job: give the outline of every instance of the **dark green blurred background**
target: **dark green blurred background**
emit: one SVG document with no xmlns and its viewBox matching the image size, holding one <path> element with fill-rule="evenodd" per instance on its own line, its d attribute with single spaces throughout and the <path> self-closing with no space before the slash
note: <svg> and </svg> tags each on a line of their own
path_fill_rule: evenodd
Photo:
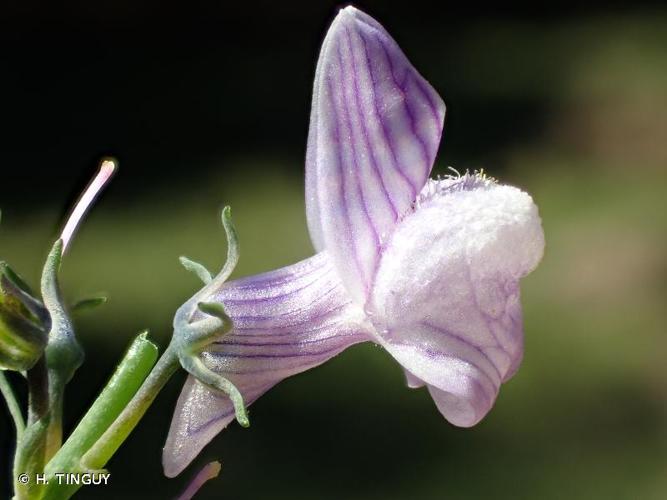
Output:
<svg viewBox="0 0 667 500">
<path fill-rule="evenodd" d="M 199 498 L 382 499 L 630 499 L 667 499 L 667 265 L 666 261 L 667 113 L 667 11 L 652 3 L 539 6 L 526 10 L 506 3 L 487 9 L 480 3 L 431 5 L 415 2 L 361 1 L 356 4 L 380 20 L 449 105 L 445 134 L 435 171 L 484 167 L 492 175 L 530 191 L 539 205 L 548 243 L 542 265 L 522 283 L 527 351 L 521 371 L 502 389 L 495 408 L 479 426 L 465 431 L 445 423 L 426 393 L 405 388 L 401 370 L 383 351 L 370 345 L 356 346 L 320 368 L 283 382 L 253 405 L 249 431 L 232 424 L 197 460 L 197 467 L 215 458 L 223 461 L 222 475 L 203 489 Z M 87 220 L 62 268 L 65 292 L 73 299 L 95 291 L 109 292 L 110 303 L 77 322 L 88 357 L 67 392 L 67 424 L 70 429 L 99 390 L 134 333 L 147 327 L 162 346 L 169 338 L 173 312 L 200 285 L 178 265 L 177 255 L 186 254 L 215 268 L 222 263 L 225 248 L 217 212 L 223 204 L 232 204 L 243 249 L 237 276 L 268 270 L 312 255 L 304 214 L 303 169 L 312 78 L 321 39 L 336 10 L 334 2 L 184 3 L 177 7 L 123 0 L 105 4 L 81 1 L 40 9 L 32 2 L 6 2 L 0 10 L 2 116 L 0 254 L 34 284 L 63 215 L 105 154 L 119 158 L 120 173 Z M 171 498 L 180 491 L 194 469 L 171 481 L 161 476 L 160 453 L 183 376 L 178 374 L 110 465 L 111 487 L 81 490 L 80 498 Z M 9 458 L 13 436 L 4 406 L 0 412 L 0 498 L 8 494 Z"/>
</svg>

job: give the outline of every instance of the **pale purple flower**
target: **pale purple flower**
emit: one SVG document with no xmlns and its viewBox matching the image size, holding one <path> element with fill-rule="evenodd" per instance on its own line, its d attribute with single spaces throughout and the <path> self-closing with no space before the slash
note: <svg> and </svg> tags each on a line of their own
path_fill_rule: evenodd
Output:
<svg viewBox="0 0 667 500">
<path fill-rule="evenodd" d="M 206 366 L 233 382 L 249 405 L 280 380 L 318 365 L 355 343 L 370 341 L 381 345 L 403 366 L 410 387 L 426 386 L 442 415 L 455 426 L 473 426 L 491 409 L 500 387 L 517 369 L 523 353 L 522 319 L 519 298 L 519 279 L 534 269 L 543 254 L 544 239 L 538 211 L 530 196 L 514 187 L 500 185 L 480 173 L 428 180 L 442 134 L 445 106 L 438 94 L 416 71 L 387 32 L 373 18 L 349 6 L 338 14 L 324 41 L 316 70 L 306 165 L 306 200 L 309 231 L 318 254 L 306 260 L 279 270 L 218 285 L 198 297 L 223 303 L 234 329 L 201 354 Z M 163 461 L 167 476 L 179 474 L 209 441 L 235 418 L 230 398 L 209 389 L 190 376 L 179 399 L 164 452 Z"/>
</svg>

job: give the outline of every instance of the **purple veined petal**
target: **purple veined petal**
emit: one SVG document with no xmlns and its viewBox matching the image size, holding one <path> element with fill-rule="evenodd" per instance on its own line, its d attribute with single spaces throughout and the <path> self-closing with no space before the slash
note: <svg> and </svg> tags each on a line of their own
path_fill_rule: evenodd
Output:
<svg viewBox="0 0 667 500">
<path fill-rule="evenodd" d="M 379 252 L 399 219 L 407 212 L 428 179 L 441 137 L 445 111 L 444 103 L 430 85 L 417 72 L 388 33 L 372 18 L 351 6 L 341 10 L 331 26 L 323 44 L 316 71 L 306 161 L 306 199 L 309 230 L 316 250 L 326 250 L 330 253 L 344 284 L 355 300 L 364 303 L 378 263 Z"/>
<path fill-rule="evenodd" d="M 517 369 L 523 353 L 523 333 L 518 281 L 535 268 L 543 254 L 544 237 L 537 209 L 529 195 L 513 187 L 499 185 L 483 176 L 468 176 L 431 183 L 413 212 L 406 216 L 397 227 L 383 252 L 368 309 L 377 332 L 377 341 L 413 376 L 425 382 L 444 416 L 455 425 L 470 426 L 478 422 L 491 408 L 500 387 Z"/>
<path fill-rule="evenodd" d="M 439 333 L 425 328 L 418 332 L 413 326 L 410 332 L 395 331 L 390 334 L 391 341 L 385 341 L 387 331 L 379 343 L 412 375 L 408 379 L 410 388 L 417 388 L 426 384 L 440 411 L 447 420 L 456 426 L 467 427 L 474 425 L 481 420 L 491 408 L 496 398 L 502 379 L 494 365 L 482 352 L 461 343 L 452 343 L 437 337 Z M 414 343 L 411 337 L 414 333 L 422 340 Z"/>
<path fill-rule="evenodd" d="M 227 283 L 212 296 L 211 300 L 221 301 L 234 323 L 233 330 L 203 353 L 202 358 L 208 367 L 232 381 L 243 395 L 247 406 L 279 381 L 325 362 L 349 346 L 369 339 L 368 326 L 360 308 L 351 302 L 349 296 L 341 283 L 326 251 L 311 258 L 282 269 Z M 193 378 L 189 376 L 178 401 L 163 454 L 164 472 L 169 478 L 179 474 L 198 454 L 204 446 L 234 419 L 234 409 L 228 396 L 211 391 Z"/>
<path fill-rule="evenodd" d="M 428 385 L 428 390 L 436 406 L 442 415 L 452 424 L 461 427 L 470 427 L 476 425 L 488 412 L 493 404 L 495 397 L 491 400 L 479 383 L 471 379 L 470 385 L 463 390 L 463 397 L 452 391 L 443 391 L 432 385 Z"/>
</svg>

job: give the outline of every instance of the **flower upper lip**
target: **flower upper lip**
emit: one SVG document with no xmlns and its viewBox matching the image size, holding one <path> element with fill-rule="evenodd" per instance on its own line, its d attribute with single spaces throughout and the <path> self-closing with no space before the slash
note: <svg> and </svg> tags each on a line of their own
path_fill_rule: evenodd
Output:
<svg viewBox="0 0 667 500">
<path fill-rule="evenodd" d="M 370 288 L 383 241 L 391 232 L 399 218 L 409 210 L 429 176 L 441 138 L 446 106 L 433 88 L 412 66 L 393 39 L 376 21 L 353 7 L 347 7 L 340 12 L 326 36 L 316 70 L 306 160 L 306 192 L 308 225 L 316 250 L 328 249 L 343 281 L 354 299 L 362 303 Z"/>
</svg>

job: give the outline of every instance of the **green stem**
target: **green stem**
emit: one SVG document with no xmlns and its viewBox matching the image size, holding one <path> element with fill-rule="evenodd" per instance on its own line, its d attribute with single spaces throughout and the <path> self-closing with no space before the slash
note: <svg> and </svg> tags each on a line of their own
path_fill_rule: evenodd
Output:
<svg viewBox="0 0 667 500">
<path fill-rule="evenodd" d="M 28 392 L 28 419 L 27 424 L 30 425 L 42 418 L 48 411 L 49 400 L 48 387 L 48 378 L 46 364 L 44 356 L 27 372 Z"/>
<path fill-rule="evenodd" d="M 50 315 L 50 326 L 45 353 L 46 364 L 48 372 L 48 399 L 50 415 L 50 419 L 47 431 L 45 452 L 47 461 L 55 454 L 62 444 L 62 420 L 64 393 L 66 385 L 72 378 L 75 372 L 83 362 L 84 354 L 82 349 L 75 338 L 73 326 L 62 297 L 58 279 L 58 273 L 61 262 L 64 243 L 60 238 L 54 244 L 46 260 L 41 279 L 41 289 L 44 305 Z"/>
<path fill-rule="evenodd" d="M 157 358 L 157 348 L 147 337 L 147 333 L 142 333 L 133 342 L 108 383 L 62 447 L 48 463 L 45 470 L 47 478 L 53 478 L 56 472 L 84 472 L 86 468 L 81 465 L 81 457 L 89 450 L 127 406 L 154 365 Z M 57 481 L 50 481 L 44 492 L 43 499 L 68 498 L 78 489 L 79 485 L 59 485 Z"/>
<path fill-rule="evenodd" d="M 25 424 L 22 412 L 19 404 L 16 398 L 12 388 L 3 371 L 0 371 L 0 392 L 4 397 L 10 414 L 13 420 L 16 430 L 16 437 L 17 442 L 20 441 L 22 435 L 25 428 Z"/>
<path fill-rule="evenodd" d="M 46 435 L 45 456 L 45 461 L 49 461 L 55 454 L 62 445 L 62 440 L 63 434 L 62 427 L 62 423 L 65 383 L 57 372 L 49 371 L 49 401 L 50 417 Z"/>
<path fill-rule="evenodd" d="M 48 414 L 26 427 L 21 440 L 17 445 L 14 463 L 13 474 L 15 479 L 14 484 L 14 499 L 19 500 L 37 499 L 41 498 L 41 493 L 43 489 L 43 485 L 37 483 L 34 479 L 38 473 L 42 473 L 44 466 L 44 456 L 46 437 L 46 432 L 49 421 L 49 416 Z M 29 478 L 34 480 L 24 483 L 18 479 L 24 474 Z"/>
<path fill-rule="evenodd" d="M 132 399 L 125 407 L 118 417 L 90 449 L 82 457 L 81 465 L 88 469 L 93 470 L 102 469 L 118 449 L 138 423 L 153 402 L 159 392 L 180 366 L 176 355 L 170 344 Z"/>
<path fill-rule="evenodd" d="M 14 478 L 24 473 L 31 477 L 43 471 L 46 455 L 47 429 L 50 421 L 48 379 L 46 363 L 43 356 L 27 373 L 28 391 L 28 416 L 26 426 L 21 436 L 17 441 L 13 468 Z M 15 498 L 20 500 L 33 497 L 38 498 L 42 486 L 32 482 L 24 484 L 15 479 L 14 488 Z"/>
</svg>

